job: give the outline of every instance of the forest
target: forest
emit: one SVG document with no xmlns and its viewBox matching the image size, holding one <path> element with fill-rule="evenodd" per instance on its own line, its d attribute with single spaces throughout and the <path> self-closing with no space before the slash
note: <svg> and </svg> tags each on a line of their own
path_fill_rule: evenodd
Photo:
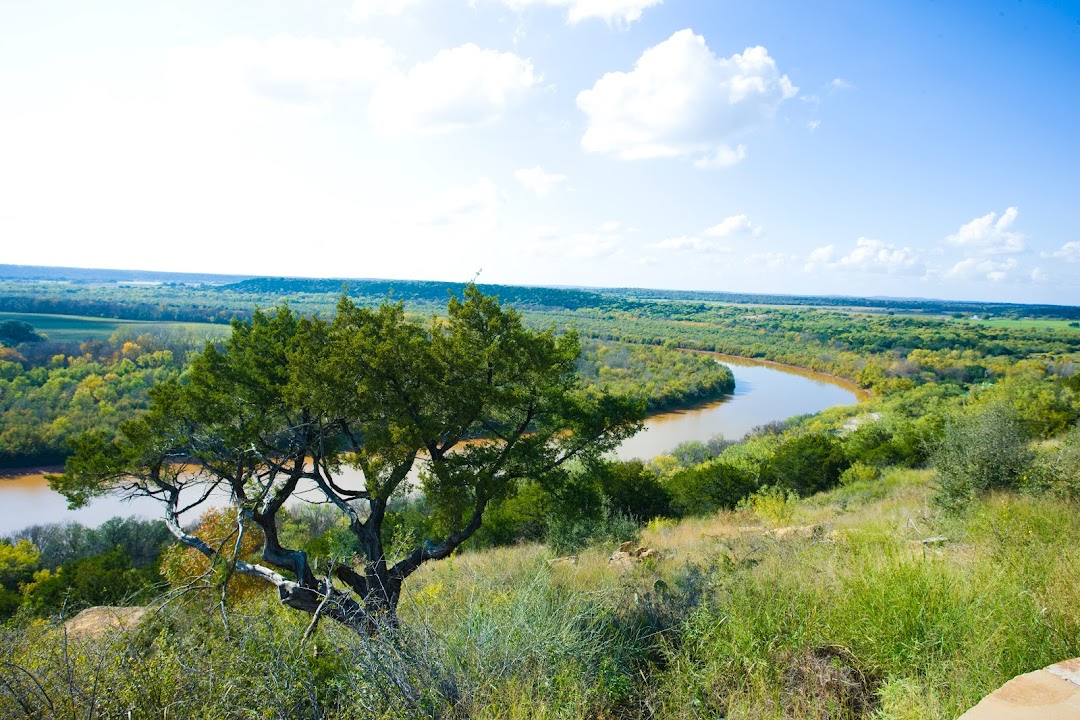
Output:
<svg viewBox="0 0 1080 720">
<path fill-rule="evenodd" d="M 33 327 L 10 327 L 0 364 L 1 440 L 11 462 L 72 460 L 55 485 L 76 502 L 108 489 L 111 477 L 140 478 L 129 491 L 165 491 L 187 479 L 161 475 L 161 459 L 179 453 L 232 491 L 240 506 L 209 511 L 178 535 L 162 523 L 117 519 L 98 528 L 63 525 L 28 528 L 0 542 L 0 642 L 9 661 L 0 670 L 0 710 L 8 717 L 34 717 L 38 708 L 90 717 L 187 716 L 354 717 L 954 717 L 1013 675 L 1080 654 L 1080 555 L 1059 541 L 1080 531 L 1080 329 L 971 323 L 944 307 L 875 312 L 798 302 L 772 306 L 672 296 L 651 299 L 527 288 L 501 303 L 463 285 L 448 306 L 444 283 L 357 297 L 354 286 L 242 281 L 236 287 L 68 287 L 64 307 L 141 308 L 198 307 L 236 318 L 232 326 L 120 328 L 106 339 L 58 342 Z M 649 461 L 615 461 L 600 453 L 605 431 L 628 432 L 640 412 L 680 407 L 731 392 L 731 375 L 720 365 L 687 349 L 763 358 L 843 377 L 870 391 L 862 402 L 756 428 L 744 437 L 684 443 Z M 330 503 L 273 506 L 281 488 L 320 473 L 295 460 L 312 458 L 330 476 L 349 452 L 377 482 L 368 497 L 329 493 Z M 57 642 L 77 610 L 123 604 L 147 613 L 140 623 Z M 328 359 L 366 357 L 374 406 L 340 399 L 331 390 L 353 362 L 304 363 L 306 343 L 317 343 Z M 448 371 L 459 359 L 476 368 L 510 342 L 535 349 L 506 356 L 535 359 L 529 370 L 495 362 L 490 372 L 535 379 L 517 386 Z M 410 458 L 417 440 L 438 462 L 418 493 L 396 491 L 393 458 Z M 388 624 L 364 600 L 374 579 L 407 565 Z M 1072 318 L 1074 309 L 986 307 L 1000 317 Z M 503 443 L 440 456 L 448 437 L 466 439 L 489 433 Z M 293 434 L 296 413 L 326 418 L 322 440 Z M 545 443 L 514 448 L 543 407 Z M 558 452 L 567 427 L 601 444 Z M 239 401 L 267 408 L 236 426 Z M 378 545 L 372 545 L 371 514 L 349 515 L 354 505 L 379 514 Z M 446 394 L 398 394 L 405 387 L 443 387 Z M 403 366 L 392 351 L 407 345 L 417 359 Z M 386 343 L 364 345 L 367 327 Z M 388 422 L 396 406 L 414 409 Z"/>
</svg>

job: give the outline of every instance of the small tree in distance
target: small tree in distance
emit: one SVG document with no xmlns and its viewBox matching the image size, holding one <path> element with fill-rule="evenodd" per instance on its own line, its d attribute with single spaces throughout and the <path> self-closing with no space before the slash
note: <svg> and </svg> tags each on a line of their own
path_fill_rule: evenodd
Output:
<svg viewBox="0 0 1080 720">
<path fill-rule="evenodd" d="M 401 304 L 384 303 L 376 309 L 358 307 L 343 296 L 333 321 L 298 317 L 285 306 L 271 314 L 256 312 L 250 322 L 234 321 L 231 335 L 218 347 L 210 343 L 193 364 L 185 382 L 168 382 L 153 388 L 151 407 L 143 416 L 124 424 L 115 440 L 93 432 L 77 439 L 64 473 L 49 480 L 76 507 L 108 491 L 159 499 L 168 527 L 180 541 L 212 559 L 219 550 L 184 529 L 183 523 L 224 494 L 240 508 L 236 522 L 241 536 L 246 519 L 262 531 L 261 563 L 235 560 L 235 571 L 275 587 L 283 604 L 306 612 L 321 613 L 356 629 L 369 629 L 384 621 L 393 622 L 404 581 L 425 562 L 447 557 L 479 529 L 487 504 L 512 494 L 522 478 L 555 485 L 564 477 L 568 460 L 600 456 L 639 429 L 644 410 L 643 403 L 583 389 L 574 370 L 580 347 L 576 335 L 525 329 L 518 314 L 469 285 L 462 299 L 450 298 L 447 318 L 433 317 L 426 326 L 408 321 Z M 319 577 L 307 552 L 282 544 L 277 520 L 287 502 L 300 491 L 334 507 L 346 518 L 363 560 L 333 564 L 333 577 Z M 447 527 L 443 537 L 426 539 L 394 563 L 386 556 L 383 528 L 391 497 L 409 490 L 409 476 L 419 464 L 422 490 Z M 345 465 L 363 471 L 363 488 L 343 488 L 339 474 Z"/>
</svg>

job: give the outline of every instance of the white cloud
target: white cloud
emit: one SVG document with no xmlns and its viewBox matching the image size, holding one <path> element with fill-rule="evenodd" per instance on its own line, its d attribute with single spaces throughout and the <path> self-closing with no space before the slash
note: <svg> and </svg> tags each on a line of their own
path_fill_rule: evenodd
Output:
<svg viewBox="0 0 1080 720">
<path fill-rule="evenodd" d="M 1007 278 L 1009 271 L 1014 270 L 1018 264 L 1015 258 L 1008 258 L 1004 260 L 999 260 L 983 258 L 967 258 L 958 262 L 944 274 L 946 278 L 955 279 L 985 279 L 995 282 L 999 282 Z"/>
<path fill-rule="evenodd" d="M 248 37 L 233 37 L 214 47 L 188 47 L 173 51 L 171 59 L 171 70 L 174 89 L 191 103 L 234 107 L 246 95 L 294 106 L 323 109 L 339 98 L 371 87 L 390 70 L 395 60 L 395 52 L 383 40 L 360 37 L 338 40 L 282 34 L 265 40 Z"/>
<path fill-rule="evenodd" d="M 545 172 L 541 166 L 530 168 L 517 169 L 514 174 L 516 179 L 526 188 L 531 191 L 538 197 L 542 198 L 548 196 L 555 187 L 566 180 L 566 175 Z"/>
<path fill-rule="evenodd" d="M 421 0 L 354 0 L 350 13 L 350 19 L 361 22 L 380 15 L 400 15 L 410 6 L 418 4 Z"/>
<path fill-rule="evenodd" d="M 957 232 L 946 237 L 945 242 L 953 246 L 961 248 L 970 253 L 982 255 L 1012 254 L 1022 252 L 1026 245 L 1026 239 L 1024 235 L 1010 230 L 1018 215 L 1018 208 L 1009 206 L 999 219 L 995 211 L 974 219 L 960 227 Z"/>
<path fill-rule="evenodd" d="M 760 265 L 770 269 L 777 269 L 784 268 L 795 265 L 799 260 L 798 256 L 791 254 L 779 252 L 767 252 L 763 253 L 755 253 L 746 257 L 746 261 L 753 264 Z"/>
<path fill-rule="evenodd" d="M 503 191 L 487 177 L 481 177 L 471 185 L 453 186 L 445 190 L 433 200 L 420 202 L 407 211 L 406 215 L 412 223 L 432 226 L 477 223 L 490 226 L 497 222 L 497 214 L 504 197 Z"/>
<path fill-rule="evenodd" d="M 811 252 L 804 267 L 807 272 L 813 272 L 823 269 L 860 272 L 861 273 L 885 273 L 889 274 L 917 272 L 922 270 L 924 264 L 917 252 L 908 247 L 898 248 L 894 244 L 875 239 L 859 237 L 855 246 L 847 255 L 839 255 L 835 245 L 829 245 L 818 248 Z"/>
<path fill-rule="evenodd" d="M 434 134 L 491 123 L 499 119 L 511 103 L 523 95 L 540 80 L 531 62 L 512 53 L 483 49 L 470 43 L 452 49 L 442 50 L 430 61 L 418 63 L 406 73 L 397 72 L 387 76 L 375 89 L 369 109 L 370 118 L 377 129 L 387 134 Z"/>
<path fill-rule="evenodd" d="M 745 145 L 741 144 L 733 148 L 725 144 L 718 147 L 714 153 L 700 157 L 694 161 L 694 166 L 700 169 L 706 169 L 730 167 L 735 165 L 745 159 L 746 155 L 746 150 Z"/>
<path fill-rule="evenodd" d="M 840 77 L 836 77 L 829 84 L 829 89 L 834 92 L 854 89 L 855 85 L 849 81 Z"/>
<path fill-rule="evenodd" d="M 665 239 L 652 245 L 657 249 L 664 250 L 685 251 L 692 250 L 696 251 L 709 250 L 715 248 L 714 244 L 695 236 L 687 236 L 683 235 Z"/>
<path fill-rule="evenodd" d="M 617 252 L 622 244 L 622 239 L 616 236 L 597 233 L 582 233 L 568 236 L 566 240 L 569 247 L 567 255 L 574 258 L 592 258 L 609 256 Z"/>
<path fill-rule="evenodd" d="M 563 263 L 567 257 L 582 259 L 609 257 L 617 258 L 622 261 L 637 262 L 638 258 L 627 255 L 628 246 L 624 234 L 627 230 L 623 229 L 617 221 L 604 222 L 597 230 L 567 232 L 555 226 L 537 226 L 526 231 L 522 237 L 522 250 L 527 253 L 545 261 Z"/>
<path fill-rule="evenodd" d="M 808 122 L 807 125 L 808 129 L 812 132 L 816 131 L 820 127 L 821 123 L 820 120 L 815 119 Z"/>
<path fill-rule="evenodd" d="M 712 237 L 724 237 L 747 236 L 760 237 L 763 232 L 762 226 L 753 224 L 746 214 L 738 214 L 726 218 L 719 223 L 704 230 L 702 234 Z"/>
<path fill-rule="evenodd" d="M 782 102 L 794 96 L 798 89 L 780 72 L 765 47 L 752 47 L 729 58 L 719 58 L 708 48 L 703 37 L 686 28 L 641 54 L 632 71 L 606 73 L 589 89 L 578 93 L 577 104 L 589 122 L 581 142 L 586 151 L 614 155 L 622 159 L 693 157 L 700 166 L 731 165 L 746 156 L 745 146 L 731 147 L 732 139 L 769 122 Z"/>
<path fill-rule="evenodd" d="M 576 24 L 589 19 L 602 19 L 610 25 L 625 26 L 640 19 L 645 9 L 662 4 L 663 0 L 500 0 L 504 5 L 515 10 L 521 10 L 530 6 L 542 6 L 566 9 L 566 20 L 568 24 Z"/>
<path fill-rule="evenodd" d="M 835 245 L 829 243 L 829 245 L 816 248 L 810 253 L 804 266 L 805 272 L 814 272 L 821 268 L 826 268 L 831 266 L 835 263 L 836 251 Z"/>
<path fill-rule="evenodd" d="M 1042 253 L 1043 257 L 1049 257 L 1058 258 L 1070 263 L 1080 263 L 1080 242 L 1075 241 L 1071 241 L 1062 245 L 1061 249 L 1048 253 Z"/>
</svg>

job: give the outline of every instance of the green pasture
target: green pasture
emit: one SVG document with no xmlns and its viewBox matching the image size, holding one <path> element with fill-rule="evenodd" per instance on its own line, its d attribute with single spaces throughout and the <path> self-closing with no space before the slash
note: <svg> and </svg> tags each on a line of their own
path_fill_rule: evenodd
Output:
<svg viewBox="0 0 1080 720">
<path fill-rule="evenodd" d="M 63 341 L 107 340 L 117 329 L 135 326 L 142 331 L 158 328 L 165 328 L 211 335 L 226 335 L 231 326 L 218 324 L 185 322 L 123 320 L 119 319 L 47 314 L 0 312 L 0 322 L 12 320 L 28 323 L 50 340 Z"/>
</svg>

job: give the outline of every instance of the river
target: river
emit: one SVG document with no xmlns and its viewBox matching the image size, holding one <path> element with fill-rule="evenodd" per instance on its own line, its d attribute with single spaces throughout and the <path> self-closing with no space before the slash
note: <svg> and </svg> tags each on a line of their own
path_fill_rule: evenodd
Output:
<svg viewBox="0 0 1080 720">
<path fill-rule="evenodd" d="M 692 440 L 706 441 L 718 433 L 729 439 L 739 439 L 754 427 L 770 422 L 856 402 L 861 396 L 853 384 L 827 376 L 773 363 L 716 354 L 717 359 L 732 368 L 736 384 L 735 392 L 721 400 L 687 410 L 658 414 L 648 418 L 643 431 L 623 443 L 616 453 L 621 459 L 648 458 L 667 452 L 681 442 Z M 116 515 L 139 515 L 150 518 L 160 517 L 159 504 L 144 498 L 128 502 L 112 497 L 99 498 L 78 511 L 67 510 L 65 498 L 50 490 L 42 472 L 0 475 L 0 538 L 30 525 L 72 520 L 90 526 L 95 526 Z M 346 479 L 345 486 L 359 485 Z"/>
</svg>

